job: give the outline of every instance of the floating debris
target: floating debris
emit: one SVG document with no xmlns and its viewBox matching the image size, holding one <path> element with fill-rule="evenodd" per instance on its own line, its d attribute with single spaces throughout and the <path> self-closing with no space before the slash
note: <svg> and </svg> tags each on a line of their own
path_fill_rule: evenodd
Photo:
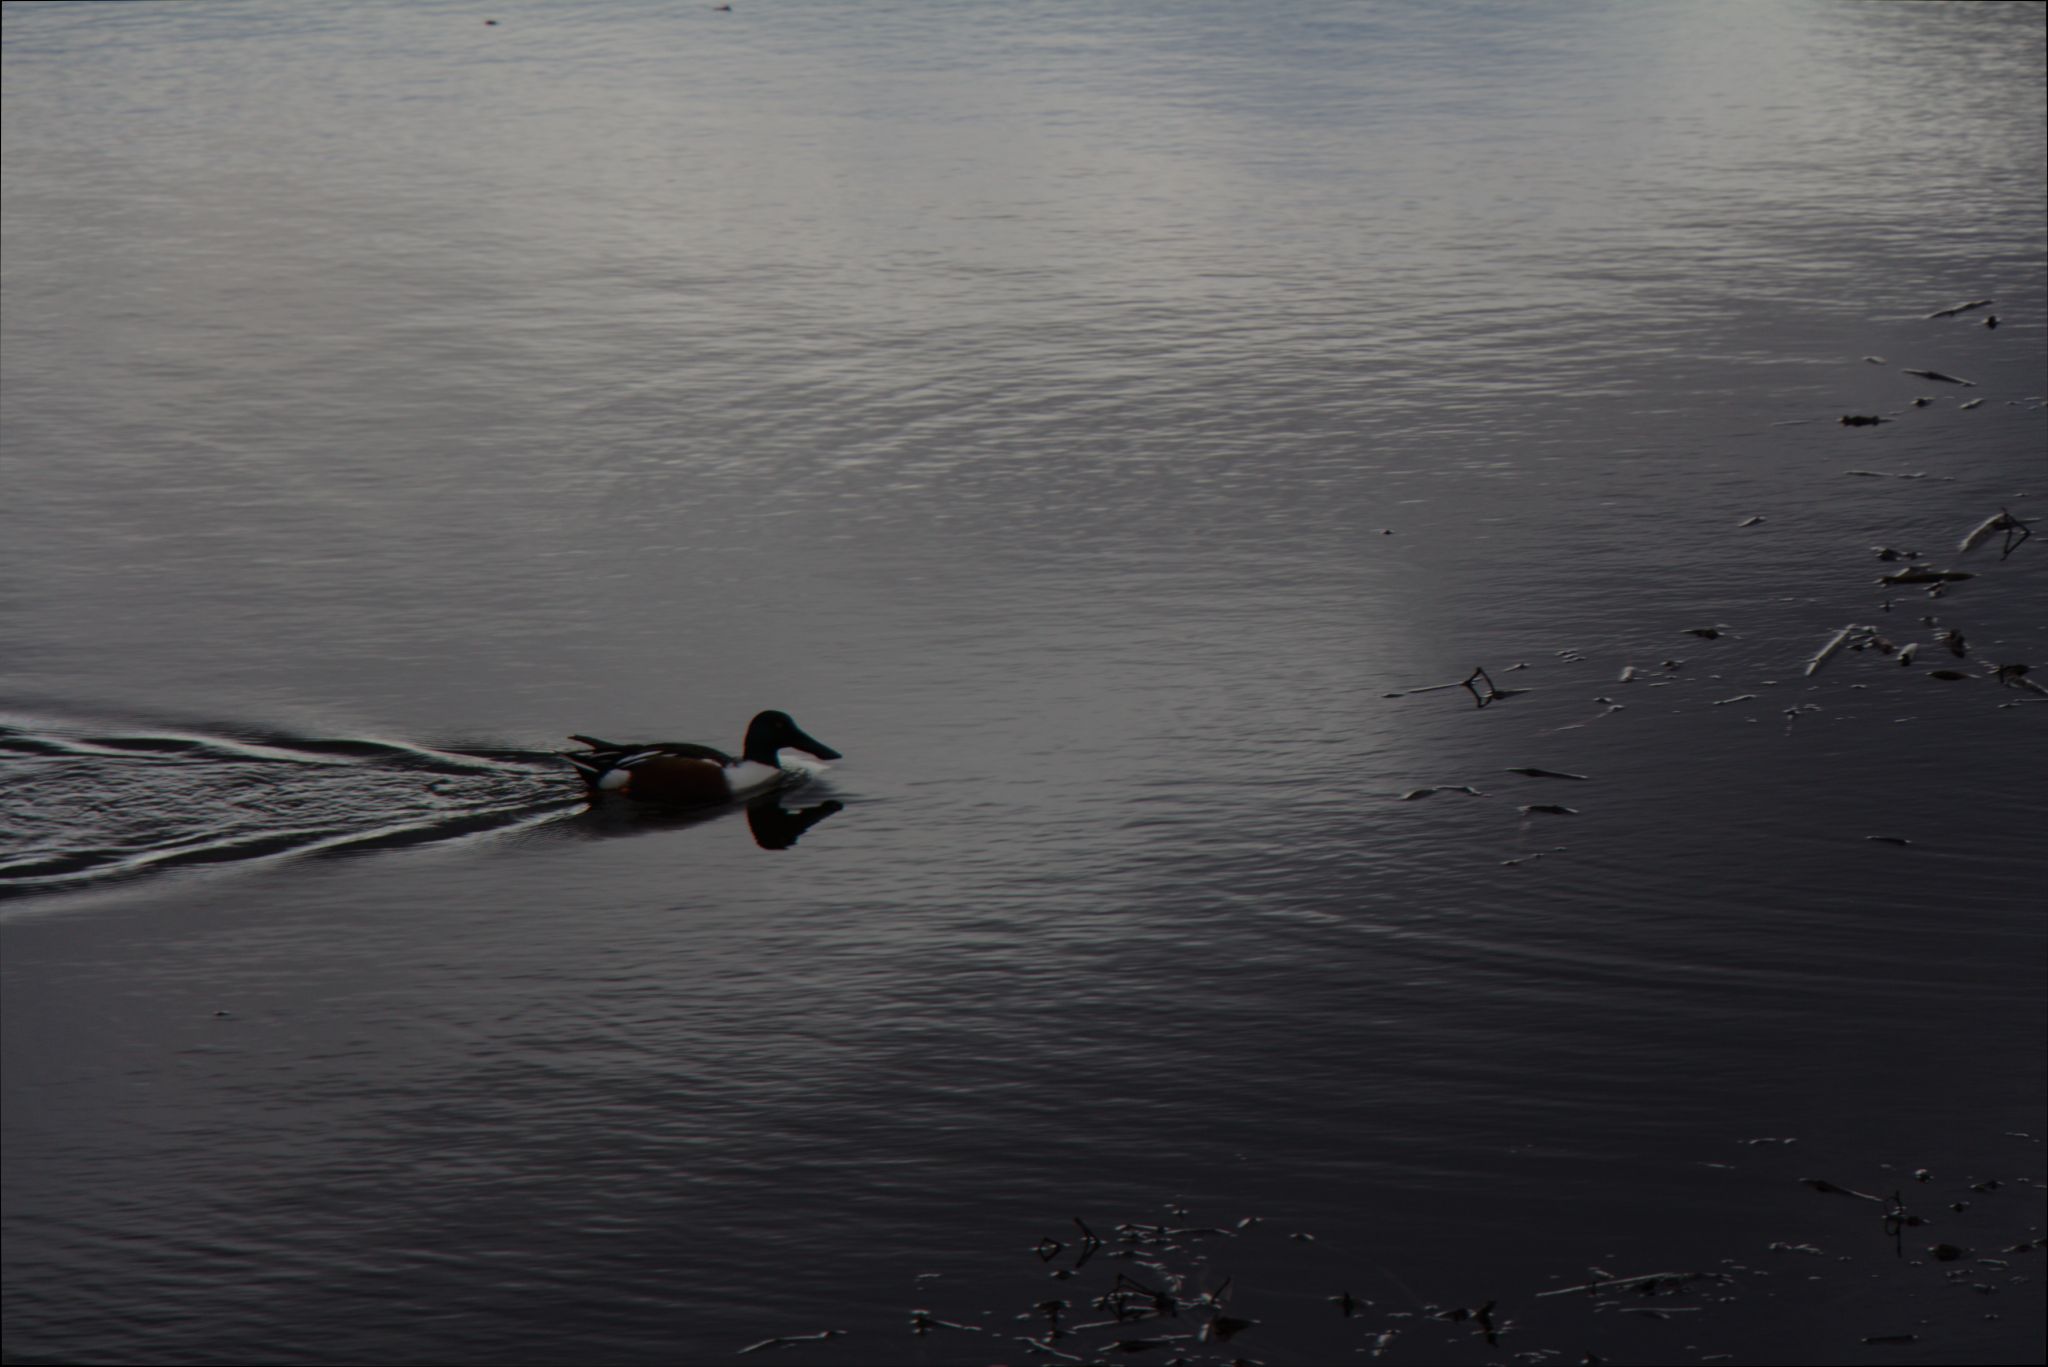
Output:
<svg viewBox="0 0 2048 1367">
<path fill-rule="evenodd" d="M 1078 1216 L 1071 1219 L 1082 1235 L 1081 1251 L 1074 1265 L 1075 1271 L 1084 1266 L 1093 1255 L 1106 1245 Z"/>
<path fill-rule="evenodd" d="M 1884 1198 L 1840 1186 L 1825 1179 L 1813 1178 L 1802 1178 L 1801 1182 L 1815 1191 L 1827 1194 L 1839 1194 L 1879 1204 L 1885 1204 Z"/>
<path fill-rule="evenodd" d="M 1927 407 L 1932 405 L 1934 401 L 1931 397 L 1921 396 L 1915 398 L 1912 402 L 1912 406 L 1919 408 Z"/>
<path fill-rule="evenodd" d="M 1930 671 L 1928 677 L 1939 680 L 1948 681 L 1960 681 L 1967 680 L 1973 676 L 1961 671 L 1950 669 L 1938 669 Z"/>
<path fill-rule="evenodd" d="M 924 1337 L 934 1328 L 981 1332 L 981 1326 L 959 1323 L 936 1318 L 927 1309 L 912 1309 L 911 1314 L 912 1333 L 919 1337 Z"/>
<path fill-rule="evenodd" d="M 1525 815 L 1534 814 L 1577 815 L 1577 810 L 1560 804 L 1530 804 L 1522 806 L 1519 810 Z"/>
<path fill-rule="evenodd" d="M 1475 1322 L 1482 1331 L 1485 1342 L 1490 1346 L 1497 1346 L 1499 1330 L 1492 1317 L 1498 1301 L 1489 1300 L 1481 1306 L 1474 1309 L 1460 1307 L 1436 1312 L 1433 1318 L 1450 1323 Z"/>
<path fill-rule="evenodd" d="M 1976 577 L 1974 572 L 1939 570 L 1925 566 L 1916 565 L 1880 577 L 1877 582 L 1885 584 L 1924 584 L 1958 582 Z"/>
<path fill-rule="evenodd" d="M 1804 675 L 1811 678 L 1833 657 L 1853 641 L 1859 644 L 1877 636 L 1876 628 L 1868 625 L 1851 625 L 1843 627 L 1805 666 Z"/>
<path fill-rule="evenodd" d="M 1991 666 L 1995 679 L 2003 686 L 2021 688 L 2048 697 L 2048 688 L 2027 677 L 2032 666 L 2022 663 Z"/>
<path fill-rule="evenodd" d="M 1684 629 L 1686 633 L 1708 640 L 1718 639 L 1729 631 L 1724 623 L 1708 627 L 1697 627 Z"/>
<path fill-rule="evenodd" d="M 1739 528 L 1745 528 L 1761 524 L 1766 521 L 1766 518 L 1760 515 L 1754 515 L 1737 524 Z"/>
<path fill-rule="evenodd" d="M 1966 387 L 1976 387 L 1975 382 L 1931 370 L 1906 368 L 1901 371 L 1905 374 L 1934 381 L 1954 384 Z"/>
<path fill-rule="evenodd" d="M 1533 767 L 1516 767 L 1505 770 L 1507 772 L 1530 777 L 1587 781 L 1589 776 Z"/>
<path fill-rule="evenodd" d="M 1475 667 L 1474 671 L 1460 684 L 1474 696 L 1478 707 L 1482 709 L 1493 702 L 1506 699 L 1526 690 L 1504 690 L 1495 685 L 1482 667 Z M 1485 692 L 1474 686 L 1476 680 L 1484 684 Z"/>
<path fill-rule="evenodd" d="M 1645 1295 L 1651 1295 L 1662 1289 L 1677 1289 L 1690 1282 L 1705 1279 L 1726 1281 L 1730 1279 L 1725 1274 L 1705 1272 L 1661 1272 L 1625 1277 L 1608 1277 L 1585 1283 L 1536 1293 L 1538 1299 L 1581 1293 L 1594 1294 L 1607 1290 L 1624 1289 L 1633 1290 Z"/>
<path fill-rule="evenodd" d="M 1715 701 L 1712 706 L 1721 706 L 1755 699 L 1758 695 L 1751 693 L 1746 693 Z"/>
<path fill-rule="evenodd" d="M 1410 790 L 1402 795 L 1400 800 L 1409 801 L 1424 799 L 1440 792 L 1459 792 L 1475 797 L 1483 797 L 1487 795 L 1468 785 L 1442 785 Z"/>
<path fill-rule="evenodd" d="M 1853 415 L 1845 414 L 1840 419 L 1840 425 L 1854 427 L 1877 425 L 1893 421 L 1889 418 L 1877 415 Z"/>
<path fill-rule="evenodd" d="M 2030 526 L 2002 508 L 1999 513 L 1988 518 L 1965 534 L 1959 544 L 1959 551 L 1965 553 L 1973 550 L 1995 534 L 2003 532 L 2005 537 L 2001 557 L 2001 561 L 2032 535 Z"/>
<path fill-rule="evenodd" d="M 1882 365 L 1888 363 L 1884 357 L 1872 355 L 1867 355 L 1860 358 L 1866 363 Z"/>
<path fill-rule="evenodd" d="M 1925 315 L 1925 319 L 1930 320 L 1953 317 L 1963 313 L 1990 306 L 1996 302 L 1992 298 L 1962 302 L 1950 307 Z"/>
<path fill-rule="evenodd" d="M 1227 1316 L 1219 1314 L 1209 1319 L 1203 1326 L 1198 1337 L 1201 1342 L 1226 1342 L 1239 1333 L 1256 1326 L 1260 1321 L 1251 1319 Z"/>
<path fill-rule="evenodd" d="M 816 1333 L 796 1335 L 782 1335 L 763 1340 L 737 1350 L 737 1355 L 744 1355 L 769 1349 L 795 1346 L 799 1344 L 825 1342 L 845 1335 L 846 1330 L 828 1329 Z"/>
<path fill-rule="evenodd" d="M 1886 835 L 1870 835 L 1865 837 L 1866 842 L 1881 843 L 1897 846 L 1909 846 L 1913 843 L 1908 838 Z"/>
<path fill-rule="evenodd" d="M 1981 398 L 1966 401 L 1960 405 L 1960 411 L 1969 411 L 1981 406 L 1985 401 Z"/>
</svg>

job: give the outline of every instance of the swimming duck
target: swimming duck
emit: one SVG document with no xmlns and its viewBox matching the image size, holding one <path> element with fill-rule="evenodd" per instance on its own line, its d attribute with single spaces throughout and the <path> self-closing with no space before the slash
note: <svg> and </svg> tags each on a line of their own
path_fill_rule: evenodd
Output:
<svg viewBox="0 0 2048 1367">
<path fill-rule="evenodd" d="M 838 760 L 842 755 L 802 731 L 787 713 L 772 710 L 758 713 L 748 727 L 739 759 L 705 745 L 671 742 L 620 744 L 583 735 L 569 737 L 589 748 L 589 753 L 573 752 L 563 754 L 584 779 L 592 795 L 614 794 L 642 801 L 673 804 L 702 805 L 740 800 L 772 790 L 790 777 L 777 758 L 783 748 L 793 748 L 823 760 Z"/>
</svg>

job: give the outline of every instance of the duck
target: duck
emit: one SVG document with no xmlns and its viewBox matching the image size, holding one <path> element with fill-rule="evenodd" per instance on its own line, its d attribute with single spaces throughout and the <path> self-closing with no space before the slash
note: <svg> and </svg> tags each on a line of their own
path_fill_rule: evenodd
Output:
<svg viewBox="0 0 2048 1367">
<path fill-rule="evenodd" d="M 593 799 L 608 795 L 655 803 L 702 806 L 747 800 L 773 790 L 790 780 L 791 773 L 780 766 L 779 752 L 788 747 L 825 761 L 840 760 L 841 754 L 803 731 L 786 712 L 771 710 L 758 713 L 749 723 L 738 758 L 707 745 L 679 742 L 621 744 L 586 735 L 570 735 L 588 752 L 566 752 L 561 756 L 577 769 Z"/>
</svg>

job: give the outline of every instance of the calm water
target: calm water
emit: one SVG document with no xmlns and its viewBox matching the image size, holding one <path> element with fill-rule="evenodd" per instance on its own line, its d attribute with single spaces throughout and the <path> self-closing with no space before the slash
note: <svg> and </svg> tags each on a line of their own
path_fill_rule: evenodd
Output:
<svg viewBox="0 0 2048 1367">
<path fill-rule="evenodd" d="M 1163 1339 L 1142 1361 L 1489 1361 L 2033 1362 L 2043 1355 L 2045 697 L 1993 681 L 1988 664 L 2048 664 L 2043 10 L 2039 5 L 738 5 L 10 5 L 5 8 L 0 846 L 5 1032 L 5 1351 L 9 1361 L 967 1363 L 1083 1360 Z M 819 819 L 787 850 L 748 821 L 587 812 L 556 749 L 567 732 L 736 744 L 749 714 L 773 705 L 846 755 L 783 799 Z M 1977 574 L 1944 592 L 1879 584 L 1881 545 Z M 1920 657 L 1851 652 L 1800 673 L 1842 625 L 1870 623 Z M 2002 507 L 2042 528 L 2008 557 L 1955 542 Z M 1540 1293 L 1649 1272 L 1710 1274 L 1635 1292 Z M 1508 696 L 1481 709 L 1456 683 L 1479 665 Z"/>
</svg>

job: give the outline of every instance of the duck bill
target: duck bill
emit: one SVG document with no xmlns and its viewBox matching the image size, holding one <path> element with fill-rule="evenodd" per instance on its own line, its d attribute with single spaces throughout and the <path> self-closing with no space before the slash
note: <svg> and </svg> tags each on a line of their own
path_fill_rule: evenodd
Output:
<svg viewBox="0 0 2048 1367">
<path fill-rule="evenodd" d="M 828 761 L 838 760 L 842 758 L 841 753 L 801 731 L 793 728 L 791 733 L 783 742 L 784 747 L 797 749 L 818 759 Z"/>
</svg>

